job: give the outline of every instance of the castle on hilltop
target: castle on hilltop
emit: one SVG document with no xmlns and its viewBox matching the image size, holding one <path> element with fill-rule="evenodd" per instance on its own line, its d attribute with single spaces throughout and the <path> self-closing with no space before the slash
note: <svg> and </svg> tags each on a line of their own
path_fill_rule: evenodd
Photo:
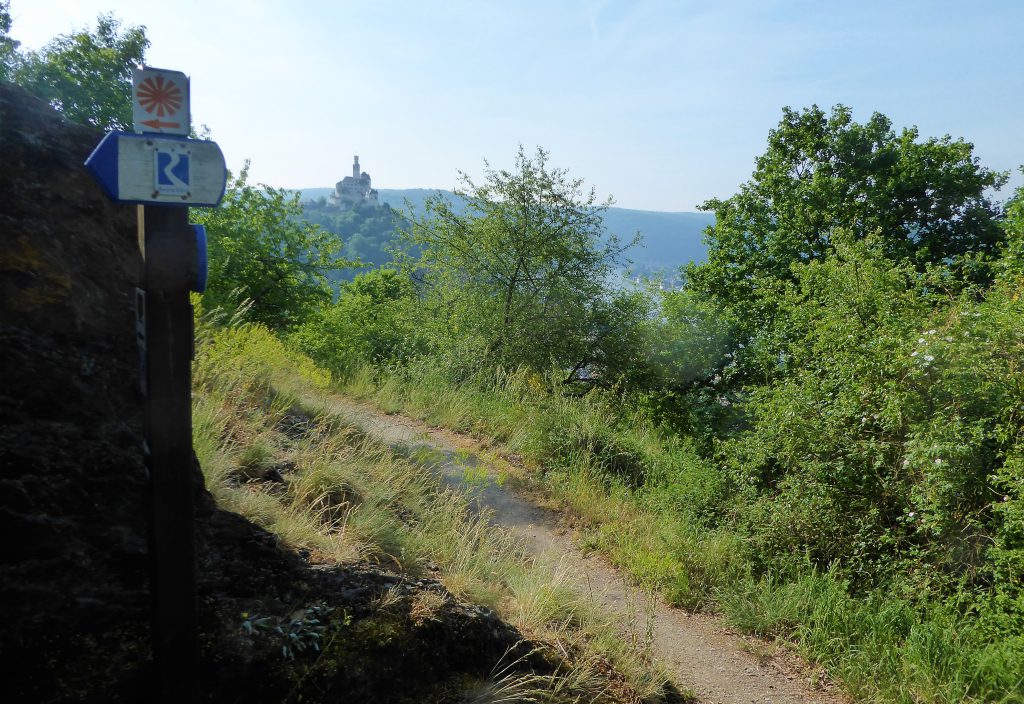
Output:
<svg viewBox="0 0 1024 704">
<path fill-rule="evenodd" d="M 349 209 L 359 204 L 378 205 L 378 191 L 371 187 L 371 178 L 368 173 L 360 171 L 359 158 L 356 154 L 352 168 L 352 175 L 344 177 L 341 181 L 336 183 L 335 191 L 330 195 L 330 205 L 344 209 Z"/>
</svg>

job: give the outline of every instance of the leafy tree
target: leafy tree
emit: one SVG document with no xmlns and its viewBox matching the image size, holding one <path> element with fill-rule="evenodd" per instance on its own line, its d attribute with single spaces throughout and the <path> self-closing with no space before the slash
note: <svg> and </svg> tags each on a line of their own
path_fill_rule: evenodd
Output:
<svg viewBox="0 0 1024 704">
<path fill-rule="evenodd" d="M 209 286 L 204 296 L 204 305 L 209 309 L 220 307 L 231 311 L 247 305 L 249 318 L 279 329 L 302 323 L 317 309 L 330 304 L 334 292 L 327 276 L 328 272 L 352 265 L 338 256 L 343 243 L 338 237 L 316 226 L 301 221 L 302 207 L 298 195 L 264 185 L 254 187 L 248 184 L 248 162 L 237 178 L 231 179 L 221 207 L 214 209 L 198 209 L 192 212 L 194 220 L 206 225 L 209 250 Z"/>
<path fill-rule="evenodd" d="M 20 42 L 12 39 L 9 34 L 12 24 L 12 19 L 10 15 L 10 0 L 0 0 L 0 80 L 11 81 L 18 56 L 18 49 Z"/>
<path fill-rule="evenodd" d="M 569 376 L 578 380 L 597 370 L 587 366 L 600 358 L 595 352 L 610 324 L 604 319 L 611 314 L 608 277 L 624 248 L 615 236 L 606 237 L 602 217 L 612 201 L 598 202 L 594 189 L 584 190 L 582 180 L 570 178 L 565 170 L 549 166 L 548 153 L 539 147 L 531 158 L 520 145 L 512 171 L 495 169 L 485 162 L 485 181 L 479 185 L 464 173 L 456 193 L 465 203 L 458 213 L 451 202 L 440 195 L 427 199 L 425 216 L 413 219 L 407 240 L 423 252 L 416 264 L 425 288 L 425 302 L 437 323 L 435 341 L 488 367 L 525 365 L 542 371 L 553 365 L 575 372 Z"/>
<path fill-rule="evenodd" d="M 1016 189 L 1014 194 L 1005 205 L 1004 216 L 1002 223 L 1007 239 L 1002 258 L 998 263 L 1001 278 L 1005 281 L 1013 279 L 1018 283 L 1024 283 L 1024 185 Z"/>
<path fill-rule="evenodd" d="M 1024 338 L 1023 305 L 1013 286 L 996 285 L 982 299 L 970 292 L 956 297 L 921 295 L 923 285 L 933 274 L 918 272 L 910 262 L 894 263 L 885 255 L 880 238 L 857 239 L 840 237 L 829 256 L 796 269 L 797 281 L 780 300 L 792 337 L 784 352 L 792 360 L 784 377 L 759 387 L 747 402 L 750 430 L 719 444 L 726 471 L 745 501 L 743 522 L 755 554 L 764 566 L 811 560 L 822 566 L 842 564 L 857 579 L 874 579 L 928 563 L 928 582 L 993 579 L 980 568 L 994 538 L 1014 565 L 1024 565 L 1024 544 L 1021 540 L 1021 469 Z M 1024 609 L 1024 595 L 1017 585 L 1007 592 Z M 1019 579 L 1012 570 L 999 578 L 1009 587 Z"/>
<path fill-rule="evenodd" d="M 629 371 L 637 402 L 647 410 L 653 419 L 666 423 L 681 433 L 694 438 L 710 439 L 730 413 L 731 403 L 728 397 L 729 382 L 734 371 L 735 322 L 707 299 L 685 289 L 653 292 L 655 297 L 647 309 L 657 311 L 641 322 L 642 336 L 636 347 L 643 353 Z"/>
<path fill-rule="evenodd" d="M 149 45 L 144 26 L 133 26 L 122 29 L 120 21 L 110 14 L 98 16 L 95 32 L 84 30 L 58 36 L 37 52 L 28 52 L 20 56 L 13 69 L 13 80 L 63 113 L 69 120 L 106 129 L 129 129 L 132 123 L 131 104 L 131 70 L 134 65 L 143 63 L 145 52 Z M 0 52 L 5 51 L 4 33 L 0 33 Z M 3 25 L 4 13 L 0 10 L 0 31 Z"/>
<path fill-rule="evenodd" d="M 960 273 L 987 280 L 991 274 L 976 261 L 995 253 L 1004 236 L 997 223 L 998 211 L 985 192 L 1004 183 L 1007 175 L 979 166 L 970 143 L 945 137 L 920 141 L 915 127 L 895 133 L 888 118 L 876 112 L 865 124 L 854 123 L 849 108 L 839 105 L 828 115 L 816 106 L 799 112 L 786 108 L 779 126 L 770 132 L 767 151 L 757 159 L 753 177 L 732 198 L 708 200 L 700 207 L 715 212 L 716 224 L 707 231 L 708 261 L 685 268 L 689 288 L 716 299 L 742 319 L 748 336 L 769 327 L 775 314 L 774 300 L 785 283 L 794 281 L 792 266 L 822 259 L 832 250 L 836 233 L 843 230 L 858 240 L 875 235 L 883 254 L 896 261 L 907 261 L 922 269 L 930 265 L 954 265 Z"/>
<path fill-rule="evenodd" d="M 318 201 L 304 203 L 304 219 L 341 237 L 345 243 L 342 253 L 347 259 L 360 261 L 363 265 L 381 266 L 389 264 L 392 260 L 390 249 L 404 221 L 401 215 L 386 204 L 379 206 L 368 204 L 360 204 L 345 210 L 327 206 L 324 197 Z M 352 280 L 354 271 L 337 271 L 331 276 L 335 280 Z"/>
<path fill-rule="evenodd" d="M 356 275 L 353 281 L 342 284 L 339 300 L 335 304 L 319 311 L 295 331 L 291 341 L 302 350 L 342 379 L 366 364 L 382 366 L 404 363 L 425 351 L 423 337 L 419 334 L 415 311 L 416 301 L 414 287 L 408 276 L 394 269 L 377 269 Z"/>
</svg>

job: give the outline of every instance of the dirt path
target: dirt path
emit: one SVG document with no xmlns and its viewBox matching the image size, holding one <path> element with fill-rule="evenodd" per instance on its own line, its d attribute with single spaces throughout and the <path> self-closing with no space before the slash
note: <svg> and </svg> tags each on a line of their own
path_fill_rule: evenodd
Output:
<svg viewBox="0 0 1024 704">
<path fill-rule="evenodd" d="M 730 633 L 719 618 L 703 614 L 689 614 L 631 587 L 617 570 L 598 558 L 580 553 L 555 513 L 542 508 L 494 482 L 489 462 L 481 464 L 478 445 L 471 439 L 396 415 L 388 415 L 343 397 L 330 397 L 319 401 L 369 436 L 410 454 L 427 450 L 437 459 L 427 464 L 449 485 L 464 487 L 468 467 L 488 470 L 487 478 L 478 480 L 474 471 L 473 491 L 478 503 L 492 512 L 494 523 L 510 529 L 524 540 L 531 553 L 543 559 L 556 559 L 570 575 L 577 575 L 580 588 L 590 591 L 594 599 L 622 617 L 627 628 L 644 635 L 652 626 L 651 643 L 654 652 L 679 687 L 693 691 L 701 702 L 720 704 L 786 704 L 805 703 L 840 704 L 849 700 L 835 690 L 812 687 L 810 671 L 794 655 Z"/>
</svg>

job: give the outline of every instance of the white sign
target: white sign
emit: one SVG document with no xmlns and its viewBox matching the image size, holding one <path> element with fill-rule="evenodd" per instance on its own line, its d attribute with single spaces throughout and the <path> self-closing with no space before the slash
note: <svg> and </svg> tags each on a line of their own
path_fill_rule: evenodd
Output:
<svg viewBox="0 0 1024 704">
<path fill-rule="evenodd" d="M 192 140 L 176 136 L 140 135 L 118 132 L 112 132 L 107 134 L 85 163 L 110 198 L 119 203 L 140 203 L 216 207 L 224 196 L 226 181 L 226 167 L 223 155 L 218 145 L 212 141 Z"/>
<path fill-rule="evenodd" d="M 148 139 L 122 140 L 118 151 L 119 199 L 129 201 L 142 201 L 160 203 L 186 204 L 219 202 L 224 189 L 226 170 L 224 159 L 219 147 L 211 142 L 154 137 Z"/>
<path fill-rule="evenodd" d="M 160 133 L 182 135 L 189 135 L 190 128 L 189 79 L 183 72 L 144 67 L 132 69 L 132 96 L 134 131 L 144 133 Z"/>
</svg>

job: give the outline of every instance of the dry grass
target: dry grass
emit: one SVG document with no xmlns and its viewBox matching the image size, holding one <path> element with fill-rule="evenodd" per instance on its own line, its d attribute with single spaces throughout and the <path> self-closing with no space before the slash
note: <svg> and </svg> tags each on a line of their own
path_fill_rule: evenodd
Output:
<svg viewBox="0 0 1024 704">
<path fill-rule="evenodd" d="M 470 512 L 466 495 L 444 488 L 418 464 L 366 439 L 327 413 L 302 407 L 297 400 L 325 390 L 325 379 L 308 360 L 288 351 L 264 329 L 243 327 L 224 330 L 203 328 L 196 364 L 194 414 L 195 444 L 209 487 L 220 505 L 244 516 L 276 534 L 286 546 L 308 550 L 311 560 L 332 563 L 370 561 L 387 564 L 417 576 L 430 571 L 456 598 L 488 606 L 532 640 L 550 643 L 563 655 L 564 666 L 554 677 L 521 676 L 508 669 L 498 671 L 474 693 L 475 701 L 538 701 L 613 701 L 658 698 L 666 677 L 623 638 L 581 593 L 569 587 L 559 566 L 530 561 L 512 534 L 487 524 L 487 516 Z M 444 594 L 424 590 L 413 605 L 415 619 L 430 620 L 444 604 Z M 618 684 L 610 688 L 609 672 L 615 672 Z"/>
</svg>

